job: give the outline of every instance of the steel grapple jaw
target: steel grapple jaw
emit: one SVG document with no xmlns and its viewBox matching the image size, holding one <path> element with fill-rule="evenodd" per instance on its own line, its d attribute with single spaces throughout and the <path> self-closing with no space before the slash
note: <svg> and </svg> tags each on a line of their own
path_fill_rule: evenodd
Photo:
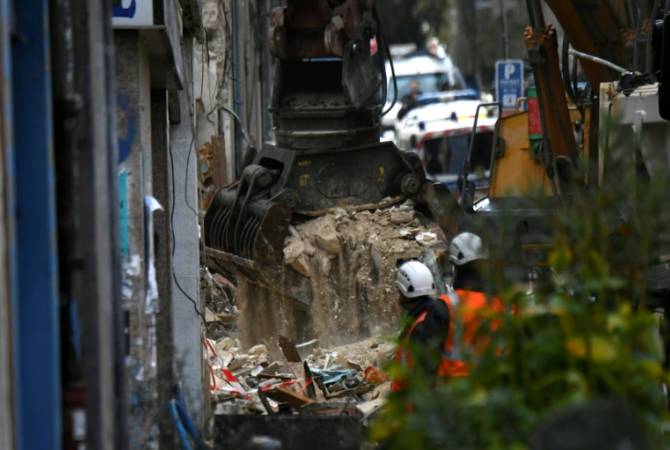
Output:
<svg viewBox="0 0 670 450">
<path fill-rule="evenodd" d="M 291 217 L 291 210 L 285 204 L 271 200 L 267 195 L 267 189 L 276 179 L 275 173 L 263 167 L 252 165 L 246 169 L 239 183 L 235 186 L 221 189 L 215 196 L 205 216 L 205 241 L 207 247 L 230 255 L 233 261 L 249 267 L 249 262 L 279 263 L 283 255 L 283 248 Z"/>
</svg>

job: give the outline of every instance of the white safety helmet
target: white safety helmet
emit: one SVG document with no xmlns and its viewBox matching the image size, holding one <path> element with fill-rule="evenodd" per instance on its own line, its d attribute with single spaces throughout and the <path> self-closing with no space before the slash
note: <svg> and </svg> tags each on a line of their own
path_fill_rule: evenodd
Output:
<svg viewBox="0 0 670 450">
<path fill-rule="evenodd" d="M 454 237 L 450 243 L 449 252 L 449 260 L 458 267 L 476 260 L 487 259 L 489 256 L 481 238 L 475 234 L 468 232 L 463 232 Z"/>
<path fill-rule="evenodd" d="M 414 298 L 424 296 L 431 296 L 435 295 L 436 291 L 433 275 L 426 265 L 418 261 L 409 261 L 402 264 L 398 269 L 396 279 L 396 286 L 404 297 L 409 298 Z"/>
</svg>

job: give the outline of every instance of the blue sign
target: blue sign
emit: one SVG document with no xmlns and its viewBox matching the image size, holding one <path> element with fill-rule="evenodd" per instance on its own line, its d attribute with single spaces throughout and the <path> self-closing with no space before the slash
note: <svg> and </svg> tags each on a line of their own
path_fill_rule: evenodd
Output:
<svg viewBox="0 0 670 450">
<path fill-rule="evenodd" d="M 523 96 L 524 92 L 524 66 L 522 60 L 500 60 L 496 62 L 496 98 L 502 105 L 502 109 L 515 109 L 516 105 L 517 99 Z"/>
<path fill-rule="evenodd" d="M 120 2 L 119 4 L 113 6 L 113 17 L 119 17 L 132 18 L 135 16 L 137 5 L 135 0 L 131 0 L 129 4 L 124 4 L 124 2 Z"/>
<path fill-rule="evenodd" d="M 113 19 L 112 23 L 115 28 L 126 28 L 133 29 L 150 27 L 154 25 L 154 0 L 117 0 L 113 8 Z"/>
</svg>

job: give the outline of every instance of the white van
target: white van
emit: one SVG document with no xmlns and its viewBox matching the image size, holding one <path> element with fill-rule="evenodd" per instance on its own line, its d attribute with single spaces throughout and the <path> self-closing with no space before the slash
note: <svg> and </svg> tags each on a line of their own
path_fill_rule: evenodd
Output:
<svg viewBox="0 0 670 450">
<path fill-rule="evenodd" d="M 402 98 L 409 93 L 413 81 L 417 82 L 422 94 L 453 90 L 465 89 L 465 82 L 461 73 L 448 55 L 442 58 L 437 58 L 424 53 L 417 53 L 401 58 L 393 59 L 398 93 L 395 106 L 382 118 L 382 133 L 394 130 L 394 125 L 402 105 Z M 385 107 L 386 111 L 392 104 L 394 97 L 394 84 L 390 64 L 386 63 L 386 69 L 388 80 L 388 93 Z"/>
</svg>

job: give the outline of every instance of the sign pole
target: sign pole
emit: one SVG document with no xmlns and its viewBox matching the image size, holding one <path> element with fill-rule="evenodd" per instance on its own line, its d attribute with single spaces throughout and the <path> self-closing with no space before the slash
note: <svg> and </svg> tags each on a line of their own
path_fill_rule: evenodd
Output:
<svg viewBox="0 0 670 450">
<path fill-rule="evenodd" d="M 503 55 L 504 59 L 509 59 L 509 42 L 508 25 L 506 13 L 505 0 L 499 0 L 499 5 L 500 9 L 501 19 L 503 34 Z"/>
</svg>

